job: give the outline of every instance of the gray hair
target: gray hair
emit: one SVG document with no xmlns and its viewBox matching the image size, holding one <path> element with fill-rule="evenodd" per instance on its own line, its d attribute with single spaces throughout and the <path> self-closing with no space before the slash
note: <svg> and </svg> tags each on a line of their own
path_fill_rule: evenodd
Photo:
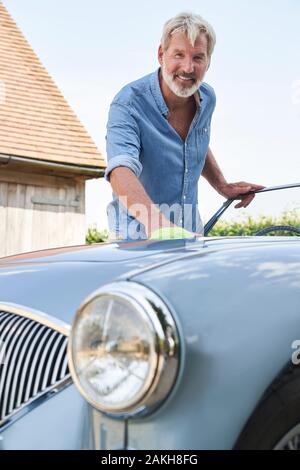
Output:
<svg viewBox="0 0 300 470">
<path fill-rule="evenodd" d="M 168 48 L 170 40 L 172 35 L 179 32 L 184 32 L 193 46 L 197 38 L 200 33 L 204 33 L 206 35 L 208 43 L 208 55 L 209 59 L 210 59 L 214 49 L 216 41 L 216 35 L 214 30 L 212 26 L 205 20 L 199 15 L 195 14 L 191 12 L 183 12 L 168 20 L 165 24 L 163 30 L 161 41 L 161 45 L 164 51 Z"/>
</svg>

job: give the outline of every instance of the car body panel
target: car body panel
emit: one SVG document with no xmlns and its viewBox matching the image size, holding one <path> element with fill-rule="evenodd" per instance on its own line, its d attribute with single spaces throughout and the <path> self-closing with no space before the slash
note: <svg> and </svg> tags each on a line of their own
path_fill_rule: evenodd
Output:
<svg viewBox="0 0 300 470">
<path fill-rule="evenodd" d="M 87 406 L 73 384 L 59 393 L 45 401 L 39 402 L 31 408 L 30 412 L 18 419 L 14 419 L 12 424 L 1 432 L 0 449 L 4 450 L 35 449 L 77 449 L 82 447 L 82 428 Z"/>
<path fill-rule="evenodd" d="M 39 310 L 56 317 L 66 322 L 71 322 L 76 311 L 83 300 L 92 292 L 104 284 L 118 278 L 128 278 L 133 274 L 145 269 L 151 269 L 162 264 L 171 262 L 175 259 L 182 258 L 199 253 L 203 256 L 211 255 L 215 250 L 237 249 L 246 244 L 255 245 L 263 243 L 270 243 L 268 237 L 254 241 L 251 237 L 247 239 L 240 238 L 216 239 L 177 240 L 151 243 L 143 243 L 143 249 L 135 244 L 108 245 L 104 251 L 101 246 L 89 251 L 95 255 L 87 261 L 85 249 L 65 252 L 58 254 L 56 249 L 47 251 L 47 256 L 43 256 L 43 252 L 35 252 L 24 255 L 14 256 L 12 262 L 6 258 L 0 259 L 0 303 L 10 302 Z M 113 263 L 115 253 L 120 253 L 122 261 Z M 102 261 L 102 253 L 106 253 Z"/>
<path fill-rule="evenodd" d="M 176 313 L 180 320 L 185 339 L 185 366 L 176 394 L 155 414 L 144 420 L 135 419 L 129 423 L 128 438 L 129 448 L 144 449 L 229 449 L 233 447 L 240 433 L 264 392 L 291 357 L 293 351 L 291 347 L 293 341 L 300 338 L 300 242 L 292 243 L 282 243 L 279 251 L 276 243 L 252 247 L 245 246 L 237 251 L 225 250 L 200 259 L 196 257 L 171 263 L 155 270 L 142 273 L 130 279 L 148 286 L 164 299 Z"/>
<path fill-rule="evenodd" d="M 150 266 L 159 264 L 190 253 L 190 250 L 201 250 L 204 245 L 203 238 L 192 242 L 186 242 L 179 240 L 150 243 L 142 243 L 142 247 L 136 244 L 126 243 L 106 245 L 104 249 L 100 246 L 96 246 L 93 250 L 86 250 L 85 245 L 81 251 L 77 246 L 74 251 L 66 248 L 35 252 L 0 259 L 0 303 L 11 302 L 39 310 L 56 317 L 66 322 L 71 322 L 76 311 L 83 300 L 92 292 L 102 285 L 130 272 L 135 272 Z M 89 258 L 85 255 L 89 251 Z M 114 262 L 115 258 L 120 261 Z"/>
<path fill-rule="evenodd" d="M 228 238 L 204 238 L 135 244 L 117 243 L 88 249 L 79 247 L 33 253 L 0 259 L 0 303 L 10 302 L 39 310 L 70 324 L 76 311 L 85 298 L 101 286 L 115 280 L 141 283 L 156 292 L 169 306 L 183 334 L 182 361 L 178 382 L 164 405 L 151 416 L 129 421 L 128 431 L 128 448 L 157 449 L 206 449 L 231 448 L 265 390 L 290 358 L 292 341 L 300 337 L 300 243 L 297 237 L 232 237 Z M 72 386 L 53 396 L 17 419 L 0 434 L 2 448 L 120 448 L 124 445 L 125 425 L 123 421 L 109 418 L 90 408 Z M 74 430 L 68 435 L 69 425 Z"/>
</svg>

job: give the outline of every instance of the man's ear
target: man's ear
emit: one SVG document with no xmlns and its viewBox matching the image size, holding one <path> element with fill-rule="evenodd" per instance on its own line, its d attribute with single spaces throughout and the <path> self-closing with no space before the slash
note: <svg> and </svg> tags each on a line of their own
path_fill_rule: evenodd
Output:
<svg viewBox="0 0 300 470">
<path fill-rule="evenodd" d="M 163 50 L 161 44 L 158 49 L 158 60 L 160 65 L 162 65 L 163 59 Z"/>
</svg>

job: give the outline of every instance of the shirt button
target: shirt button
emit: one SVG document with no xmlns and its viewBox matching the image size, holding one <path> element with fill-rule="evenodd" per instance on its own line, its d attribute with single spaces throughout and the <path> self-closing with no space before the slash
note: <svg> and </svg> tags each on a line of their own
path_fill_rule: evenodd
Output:
<svg viewBox="0 0 300 470">
<path fill-rule="evenodd" d="M 179 222 L 181 225 L 183 221 L 183 219 L 180 219 Z"/>
<path fill-rule="evenodd" d="M 184 194 L 183 199 L 186 199 L 186 195 L 185 196 Z"/>
<path fill-rule="evenodd" d="M 187 170 L 186 168 L 185 173 L 188 173 L 188 169 Z"/>
<path fill-rule="evenodd" d="M 204 132 L 206 133 L 207 132 L 207 128 L 204 128 Z"/>
</svg>

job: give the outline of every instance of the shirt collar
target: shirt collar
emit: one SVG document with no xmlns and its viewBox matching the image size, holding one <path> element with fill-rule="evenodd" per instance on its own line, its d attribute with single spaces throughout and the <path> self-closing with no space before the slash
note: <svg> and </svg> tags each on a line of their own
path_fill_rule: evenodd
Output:
<svg viewBox="0 0 300 470">
<path fill-rule="evenodd" d="M 168 116 L 169 112 L 169 110 L 162 94 L 159 81 L 159 76 L 160 68 L 159 68 L 152 74 L 151 78 L 150 87 L 156 103 L 161 113 L 166 117 Z M 203 99 L 201 96 L 200 91 L 200 86 L 199 89 L 196 91 L 194 95 L 197 106 L 198 107 L 199 107 Z"/>
<path fill-rule="evenodd" d="M 168 116 L 169 110 L 163 97 L 160 86 L 159 79 L 159 74 L 160 68 L 159 68 L 152 74 L 151 79 L 150 87 L 156 103 L 161 113 L 166 117 Z"/>
<path fill-rule="evenodd" d="M 200 88 L 200 86 L 196 92 L 195 91 L 194 97 L 198 108 L 199 106 L 200 108 L 201 103 L 203 100 L 202 96 L 201 98 Z"/>
</svg>

